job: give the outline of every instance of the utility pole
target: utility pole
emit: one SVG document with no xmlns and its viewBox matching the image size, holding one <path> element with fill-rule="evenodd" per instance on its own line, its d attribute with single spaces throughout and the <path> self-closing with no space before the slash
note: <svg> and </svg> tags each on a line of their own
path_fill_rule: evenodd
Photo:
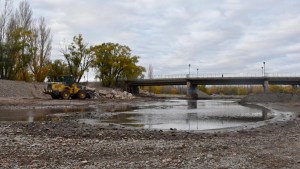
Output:
<svg viewBox="0 0 300 169">
<path fill-rule="evenodd" d="M 263 62 L 264 67 L 263 65 L 264 68 L 264 72 L 263 73 L 265 77 L 266 68 L 265 65 L 267 63 Z"/>
</svg>

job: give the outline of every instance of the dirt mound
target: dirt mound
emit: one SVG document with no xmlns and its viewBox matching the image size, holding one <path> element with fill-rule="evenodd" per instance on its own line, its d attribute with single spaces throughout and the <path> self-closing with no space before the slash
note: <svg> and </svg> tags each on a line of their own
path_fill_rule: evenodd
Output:
<svg viewBox="0 0 300 169">
<path fill-rule="evenodd" d="M 240 102 L 242 103 L 251 102 L 285 102 L 300 101 L 300 97 L 299 95 L 283 93 L 261 93 L 259 94 L 255 94 L 244 97 Z"/>
<path fill-rule="evenodd" d="M 47 98 L 51 97 L 49 95 L 45 95 L 43 92 L 46 87 L 46 83 L 39 83 L 33 82 L 35 83 L 29 83 L 21 81 L 20 81 L 1 80 L 0 81 L 0 97 L 12 97 L 31 98 Z"/>
</svg>

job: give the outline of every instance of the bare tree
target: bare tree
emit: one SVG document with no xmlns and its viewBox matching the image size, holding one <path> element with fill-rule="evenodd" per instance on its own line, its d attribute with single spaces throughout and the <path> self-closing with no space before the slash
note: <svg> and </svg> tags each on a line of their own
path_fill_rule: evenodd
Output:
<svg viewBox="0 0 300 169">
<path fill-rule="evenodd" d="M 6 32 L 6 28 L 9 17 L 10 18 L 12 11 L 12 1 L 10 0 L 5 0 L 3 7 L 3 9 L 1 9 L 0 16 L 0 43 L 4 41 Z M 1 0 L 0 1 L 0 7 L 2 3 L 2 1 Z"/>
<path fill-rule="evenodd" d="M 150 63 L 148 70 L 148 77 L 149 79 L 153 79 L 153 67 Z"/>
<path fill-rule="evenodd" d="M 29 3 L 26 0 L 22 1 L 19 5 L 19 7 L 15 14 L 17 19 L 18 25 L 18 26 L 23 28 L 24 29 L 29 30 L 31 28 L 32 20 L 32 11 Z"/>
<path fill-rule="evenodd" d="M 34 25 L 32 29 L 31 44 L 30 52 L 32 56 L 31 65 L 30 63 L 30 68 L 34 76 L 35 80 L 39 82 L 43 82 L 45 79 L 49 70 L 50 62 L 50 57 L 51 51 L 52 45 L 51 47 L 52 41 L 51 30 L 50 28 L 46 26 L 45 19 L 41 16 L 37 25 Z"/>
<path fill-rule="evenodd" d="M 153 79 L 153 67 L 150 63 L 148 70 L 148 77 L 149 79 Z M 151 86 L 149 86 L 149 92 L 152 93 L 153 91 L 153 87 Z"/>
</svg>

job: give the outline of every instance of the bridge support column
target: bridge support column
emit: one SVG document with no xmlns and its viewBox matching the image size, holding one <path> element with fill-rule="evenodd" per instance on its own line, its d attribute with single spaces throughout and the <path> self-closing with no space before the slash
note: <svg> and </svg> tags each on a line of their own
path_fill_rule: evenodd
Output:
<svg viewBox="0 0 300 169">
<path fill-rule="evenodd" d="M 267 80 L 265 80 L 263 85 L 264 93 L 268 93 L 269 87 L 269 81 Z"/>
<path fill-rule="evenodd" d="M 197 89 L 198 91 L 197 86 L 198 85 L 192 84 L 190 83 L 192 82 L 187 82 L 187 98 L 190 99 L 198 99 Z"/>
<path fill-rule="evenodd" d="M 137 86 L 129 86 L 127 89 L 127 91 L 135 95 L 139 94 L 139 87 Z"/>
</svg>

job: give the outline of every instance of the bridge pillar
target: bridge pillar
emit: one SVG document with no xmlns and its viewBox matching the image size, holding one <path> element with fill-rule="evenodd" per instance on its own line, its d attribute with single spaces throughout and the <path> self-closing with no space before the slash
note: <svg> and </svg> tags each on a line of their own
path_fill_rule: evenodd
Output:
<svg viewBox="0 0 300 169">
<path fill-rule="evenodd" d="M 267 80 L 265 80 L 263 85 L 264 93 L 267 93 L 269 89 L 269 81 Z"/>
<path fill-rule="evenodd" d="M 127 89 L 128 92 L 134 94 L 135 95 L 139 94 L 139 87 L 137 86 L 129 86 Z"/>
<path fill-rule="evenodd" d="M 198 85 L 192 84 L 190 83 L 192 82 L 187 82 L 187 98 L 190 99 L 198 99 L 197 89 L 198 91 L 197 86 Z"/>
</svg>

